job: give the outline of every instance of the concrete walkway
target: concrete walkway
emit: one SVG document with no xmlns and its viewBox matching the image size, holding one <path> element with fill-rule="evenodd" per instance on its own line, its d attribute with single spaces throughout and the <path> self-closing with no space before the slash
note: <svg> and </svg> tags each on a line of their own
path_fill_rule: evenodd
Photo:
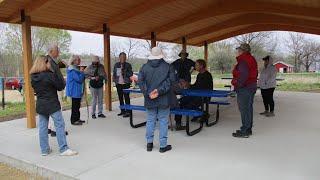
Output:
<svg viewBox="0 0 320 180">
<path fill-rule="evenodd" d="M 255 100 L 254 135 L 248 139 L 235 139 L 230 135 L 234 130 L 239 128 L 240 122 L 239 115 L 234 98 L 231 106 L 222 108 L 219 123 L 212 127 L 206 127 L 198 134 L 190 138 L 183 132 L 170 132 L 169 141 L 173 146 L 173 150 L 162 155 L 158 151 L 158 142 L 156 138 L 154 151 L 149 153 L 145 150 L 144 128 L 132 129 L 127 119 L 117 117 L 118 109 L 106 114 L 108 118 L 104 119 L 89 120 L 89 124 L 80 127 L 70 126 L 70 111 L 64 112 L 70 134 L 68 140 L 70 147 L 78 150 L 80 154 L 74 157 L 59 157 L 56 138 L 50 138 L 50 144 L 54 151 L 50 156 L 44 157 L 40 156 L 37 129 L 26 129 L 25 119 L 0 123 L 0 161 L 5 162 L 32 172 L 55 179 L 81 179 L 96 180 L 100 179 L 121 180 L 131 179 L 144 180 L 152 179 L 157 180 L 176 180 L 180 179 L 187 180 L 210 180 L 215 179 L 224 180 L 229 179 L 252 180 L 263 179 L 268 180 L 272 179 L 289 180 L 316 180 L 320 179 L 319 163 L 320 159 L 320 121 L 319 117 L 320 109 L 320 94 L 302 93 L 276 92 L 276 118 L 266 118 L 257 114 L 263 110 L 261 96 L 257 95 Z M 135 113 L 136 120 L 144 120 L 144 113 Z M 133 104 L 142 104 L 142 99 L 135 99 Z M 82 118 L 86 119 L 86 110 L 82 108 Z M 211 107 L 212 112 L 216 108 Z"/>
</svg>

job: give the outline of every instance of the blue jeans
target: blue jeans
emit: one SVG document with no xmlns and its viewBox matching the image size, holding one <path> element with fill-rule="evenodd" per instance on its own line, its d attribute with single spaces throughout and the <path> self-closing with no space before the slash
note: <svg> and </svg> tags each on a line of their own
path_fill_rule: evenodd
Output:
<svg viewBox="0 0 320 180">
<path fill-rule="evenodd" d="M 156 125 L 156 121 L 158 118 L 160 127 L 159 130 L 159 136 L 160 148 L 166 147 L 167 146 L 168 126 L 168 120 L 170 112 L 170 108 L 151 108 L 153 109 L 148 109 L 146 110 L 147 114 L 146 134 L 147 143 L 153 143 L 155 127 Z"/>
<path fill-rule="evenodd" d="M 241 132 L 245 133 L 251 130 L 253 125 L 253 105 L 255 93 L 256 92 L 245 88 L 242 88 L 237 90 L 237 101 L 239 110 L 241 114 L 242 125 L 240 129 L 241 131 Z"/>
<path fill-rule="evenodd" d="M 56 135 L 59 146 L 59 149 L 61 153 L 68 149 L 65 132 L 65 123 L 62 114 L 61 110 L 58 111 L 48 116 L 39 114 L 39 137 L 40 143 L 41 153 L 46 153 L 48 152 L 50 148 L 48 140 L 48 128 L 49 116 L 51 116 L 53 120 L 56 131 Z"/>
</svg>

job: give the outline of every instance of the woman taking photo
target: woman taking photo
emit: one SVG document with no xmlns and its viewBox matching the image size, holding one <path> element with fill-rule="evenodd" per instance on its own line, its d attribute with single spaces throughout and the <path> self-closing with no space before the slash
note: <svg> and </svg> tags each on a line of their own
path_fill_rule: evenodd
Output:
<svg viewBox="0 0 320 180">
<path fill-rule="evenodd" d="M 80 57 L 76 55 L 72 55 L 69 61 L 69 65 L 67 69 L 67 75 L 66 92 L 66 96 L 71 97 L 72 101 L 72 107 L 71 116 L 70 120 L 72 125 L 82 125 L 85 121 L 80 120 L 80 115 L 81 99 L 83 95 L 84 90 L 83 89 L 83 84 L 85 77 L 85 75 L 82 70 L 81 72 L 79 66 L 81 62 L 81 61 Z"/>
<path fill-rule="evenodd" d="M 118 97 L 119 99 L 120 105 L 124 105 L 124 101 L 125 99 L 125 104 L 130 104 L 130 98 L 128 93 L 123 93 L 123 89 L 127 89 L 130 88 L 131 84 L 131 78 L 133 75 L 132 67 L 130 63 L 126 62 L 127 56 L 126 58 L 126 53 L 122 52 L 119 55 L 119 62 L 118 62 L 114 65 L 113 74 L 113 81 L 115 82 L 117 90 Z M 121 111 L 118 115 L 118 116 L 129 117 L 130 115 L 128 111 L 126 113 L 125 110 L 121 109 Z"/>
<path fill-rule="evenodd" d="M 268 117 L 270 117 L 275 116 L 274 111 L 274 101 L 273 97 L 274 91 L 276 87 L 276 79 L 277 71 L 270 56 L 267 56 L 263 58 L 264 64 L 264 66 L 261 72 L 259 77 L 258 86 L 260 87 L 264 105 L 265 109 L 265 111 L 261 113 L 260 114 L 260 115 L 264 115 Z"/>
<path fill-rule="evenodd" d="M 60 77 L 51 70 L 50 63 L 46 56 L 40 56 L 35 60 L 33 65 L 30 71 L 31 77 L 31 83 L 37 97 L 36 106 L 36 111 L 39 115 L 39 136 L 41 152 L 42 156 L 48 156 L 52 151 L 49 145 L 48 138 L 48 127 L 49 117 L 52 117 L 56 131 L 56 136 L 58 141 L 60 153 L 61 156 L 71 156 L 76 155 L 79 153 L 70 149 L 67 144 L 65 132 L 65 123 L 62 115 L 60 103 L 58 99 L 57 91 L 60 91 L 64 89 L 64 79 Z"/>
</svg>

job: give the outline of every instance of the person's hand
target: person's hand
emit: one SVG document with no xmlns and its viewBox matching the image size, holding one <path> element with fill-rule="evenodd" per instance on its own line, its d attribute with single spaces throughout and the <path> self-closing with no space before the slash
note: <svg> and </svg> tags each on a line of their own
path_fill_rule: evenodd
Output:
<svg viewBox="0 0 320 180">
<path fill-rule="evenodd" d="M 138 80 L 138 76 L 136 75 L 134 75 L 130 77 L 130 80 L 133 82 L 137 82 Z"/>
<path fill-rule="evenodd" d="M 93 80 L 97 79 L 94 77 L 89 78 L 92 80 Z"/>
<path fill-rule="evenodd" d="M 190 85 L 189 82 L 188 82 L 184 80 L 180 80 L 179 85 L 180 83 L 180 85 L 183 89 L 188 88 L 189 88 Z"/>
<path fill-rule="evenodd" d="M 80 71 L 83 72 L 85 68 L 81 66 L 80 67 Z"/>
<path fill-rule="evenodd" d="M 96 76 L 95 79 L 97 82 L 99 80 L 99 76 Z"/>
<path fill-rule="evenodd" d="M 149 95 L 150 99 L 156 99 L 159 95 L 158 90 L 156 89 L 152 91 Z"/>
</svg>

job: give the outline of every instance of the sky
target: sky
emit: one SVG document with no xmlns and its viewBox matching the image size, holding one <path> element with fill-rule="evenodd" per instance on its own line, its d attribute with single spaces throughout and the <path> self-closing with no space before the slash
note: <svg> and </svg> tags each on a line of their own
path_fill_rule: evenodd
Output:
<svg viewBox="0 0 320 180">
<path fill-rule="evenodd" d="M 68 31 L 70 32 L 72 36 L 72 40 L 70 49 L 72 53 L 79 54 L 85 53 L 88 54 L 93 54 L 101 56 L 103 55 L 103 35 L 99 34 L 87 33 L 72 31 Z M 286 54 L 287 49 L 286 48 L 286 43 L 285 39 L 288 38 L 288 32 L 284 31 L 274 31 L 278 41 L 278 50 L 282 53 Z M 125 38 L 121 37 L 111 36 L 111 43 L 114 42 L 120 43 L 125 41 Z M 320 37 L 319 35 L 315 35 L 307 34 L 307 38 L 315 39 L 316 40 L 320 42 Z"/>
</svg>

